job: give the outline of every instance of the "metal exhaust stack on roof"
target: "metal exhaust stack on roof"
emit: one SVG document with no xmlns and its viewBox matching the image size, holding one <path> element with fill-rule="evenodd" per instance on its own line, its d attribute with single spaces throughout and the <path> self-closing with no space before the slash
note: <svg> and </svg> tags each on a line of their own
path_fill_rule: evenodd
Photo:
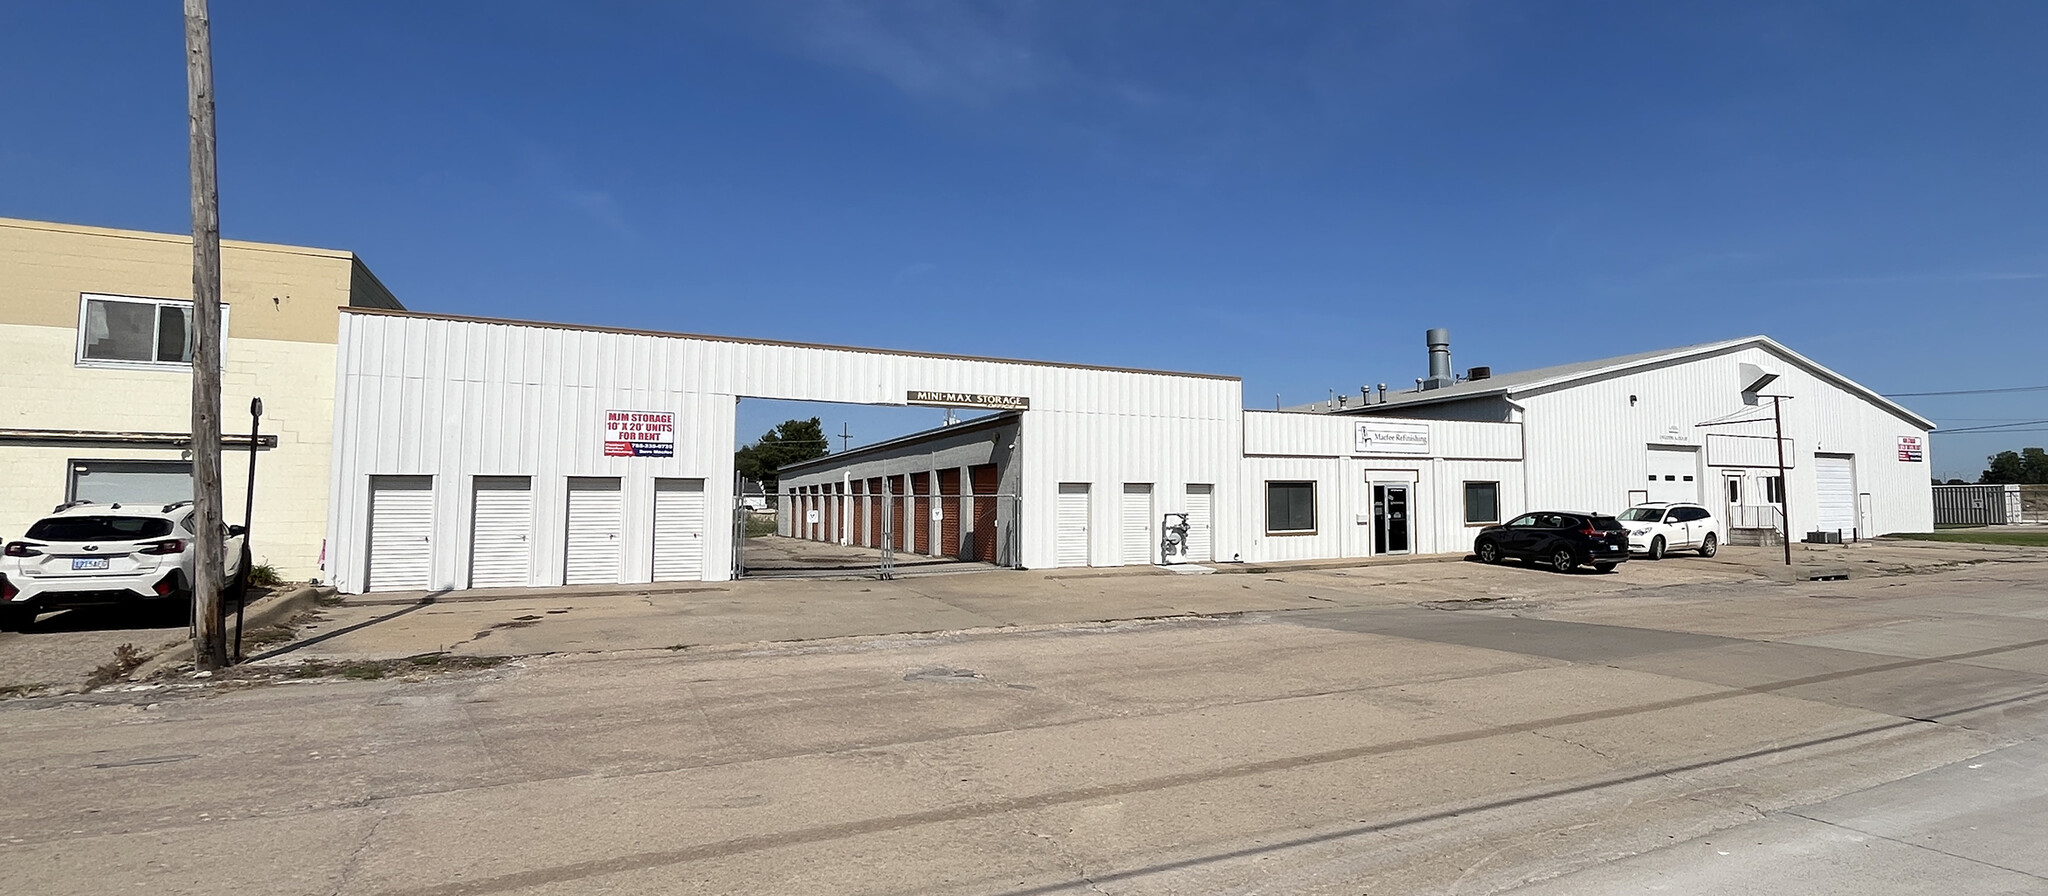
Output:
<svg viewBox="0 0 2048 896">
<path fill-rule="evenodd" d="M 1425 332 L 1429 355 L 1429 377 L 1421 381 L 1421 389 L 1425 391 L 1447 387 L 1456 383 L 1452 371 L 1449 344 L 1449 331 L 1445 328 L 1433 328 Z"/>
</svg>

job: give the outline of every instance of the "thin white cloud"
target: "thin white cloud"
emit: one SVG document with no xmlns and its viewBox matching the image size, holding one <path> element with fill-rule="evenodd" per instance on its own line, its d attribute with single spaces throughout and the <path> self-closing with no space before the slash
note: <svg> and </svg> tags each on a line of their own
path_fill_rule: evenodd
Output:
<svg viewBox="0 0 2048 896">
<path fill-rule="evenodd" d="M 928 262 L 917 262 L 905 266 L 896 271 L 891 281 L 891 286 L 901 286 L 919 279 L 938 270 L 938 265 Z"/>
<path fill-rule="evenodd" d="M 560 189 L 557 194 L 562 201 L 622 238 L 637 239 L 637 232 L 626 219 L 615 196 L 609 191 L 577 189 Z"/>
<path fill-rule="evenodd" d="M 906 94 L 960 101 L 975 105 L 988 104 L 1004 96 L 1035 91 L 1058 79 L 1065 65 L 1038 46 L 1032 28 L 1034 6 L 1028 3 L 988 6 L 946 2 L 910 2 L 894 4 L 870 4 L 848 0 L 833 0 L 797 7 L 797 40 L 826 61 L 881 77 Z"/>
</svg>

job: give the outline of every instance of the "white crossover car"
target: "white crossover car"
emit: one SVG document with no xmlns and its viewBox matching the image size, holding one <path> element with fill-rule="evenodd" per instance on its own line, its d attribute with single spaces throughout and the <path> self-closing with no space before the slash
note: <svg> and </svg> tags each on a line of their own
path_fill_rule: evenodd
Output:
<svg viewBox="0 0 2048 896">
<path fill-rule="evenodd" d="M 190 501 L 161 505 L 100 504 L 79 502 L 63 506 L 30 526 L 22 537 L 8 541 L 0 552 L 0 631 L 25 631 L 40 613 L 81 606 L 119 605 L 189 607 L 193 582 L 195 517 Z M 244 529 L 229 525 L 226 530 L 224 597 L 229 603 L 242 599 L 250 564 Z"/>
<path fill-rule="evenodd" d="M 1631 553 L 1642 554 L 1652 560 L 1662 559 L 1670 550 L 1696 550 L 1701 557 L 1715 556 L 1722 538 L 1721 520 L 1703 505 L 1681 502 L 1640 504 L 1625 511 L 1617 517 L 1628 530 Z"/>
</svg>

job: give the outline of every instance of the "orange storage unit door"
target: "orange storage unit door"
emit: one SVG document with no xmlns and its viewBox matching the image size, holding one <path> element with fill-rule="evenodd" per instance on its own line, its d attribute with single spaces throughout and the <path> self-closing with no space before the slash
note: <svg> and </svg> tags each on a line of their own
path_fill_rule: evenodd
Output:
<svg viewBox="0 0 2048 896">
<path fill-rule="evenodd" d="M 911 522 L 914 539 L 914 553 L 925 555 L 931 554 L 930 534 L 931 486 L 931 476 L 927 473 L 918 473 L 911 476 L 912 487 L 917 497 L 913 506 L 914 517 Z"/>
<path fill-rule="evenodd" d="M 850 506 L 848 515 L 849 519 L 849 543 L 857 545 L 865 544 L 866 527 L 865 518 L 866 508 L 864 490 L 864 481 L 851 482 L 849 497 Z"/>
<path fill-rule="evenodd" d="M 882 480 L 878 477 L 868 479 L 869 507 L 869 538 L 867 544 L 871 547 L 879 548 L 882 540 L 882 515 L 884 507 L 882 500 Z"/>
<path fill-rule="evenodd" d="M 891 502 L 890 525 L 890 539 L 894 550 L 905 550 L 905 511 L 908 501 L 904 497 L 905 478 L 901 476 L 890 477 L 891 492 L 897 497 Z"/>
<path fill-rule="evenodd" d="M 939 554 L 948 558 L 959 558 L 961 551 L 961 509 L 959 497 L 961 493 L 960 471 L 956 468 L 939 470 L 938 475 L 939 504 L 941 513 Z"/>
<path fill-rule="evenodd" d="M 999 474 L 995 463 L 969 467 L 970 487 L 976 496 L 973 500 L 973 522 L 972 535 L 974 559 L 989 563 L 996 563 L 996 525 L 998 498 L 994 497 L 999 488 Z"/>
</svg>

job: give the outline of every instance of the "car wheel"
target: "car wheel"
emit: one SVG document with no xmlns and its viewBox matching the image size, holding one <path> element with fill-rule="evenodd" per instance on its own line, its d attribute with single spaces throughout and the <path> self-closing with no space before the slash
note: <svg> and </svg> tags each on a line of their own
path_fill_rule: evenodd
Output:
<svg viewBox="0 0 2048 896">
<path fill-rule="evenodd" d="M 1718 541 L 1716 535 L 1708 532 L 1705 536 L 1698 551 L 1700 556 L 1710 558 L 1716 555 L 1718 548 Z"/>
<path fill-rule="evenodd" d="M 1663 559 L 1666 552 L 1666 546 L 1665 539 L 1661 536 L 1656 536 L 1651 542 L 1646 553 L 1646 558 L 1653 561 Z"/>
<path fill-rule="evenodd" d="M 0 610 L 0 632 L 27 632 L 33 627 L 37 614 L 32 610 L 17 608 L 5 608 Z"/>
<path fill-rule="evenodd" d="M 1550 557 L 1550 565 L 1556 572 L 1571 572 L 1578 564 L 1577 559 L 1571 550 L 1567 548 L 1558 548 Z"/>
<path fill-rule="evenodd" d="M 1489 564 L 1498 564 L 1502 559 L 1497 545 L 1489 540 L 1481 540 L 1476 546 L 1475 553 L 1480 561 Z"/>
<path fill-rule="evenodd" d="M 1593 568 L 1600 574 L 1611 573 L 1616 568 L 1617 564 L 1611 563 L 1596 563 Z"/>
</svg>

